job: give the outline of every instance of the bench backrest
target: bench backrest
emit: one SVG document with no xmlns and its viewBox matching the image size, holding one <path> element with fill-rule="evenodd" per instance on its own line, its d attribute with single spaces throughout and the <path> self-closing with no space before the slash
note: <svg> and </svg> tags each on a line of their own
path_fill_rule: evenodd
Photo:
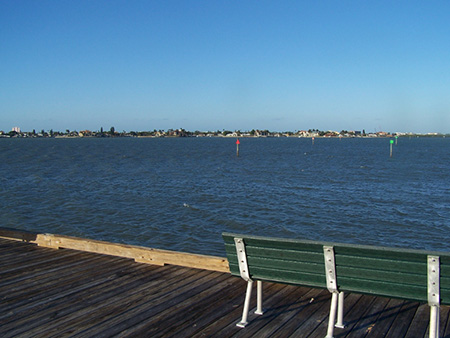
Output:
<svg viewBox="0 0 450 338">
<path fill-rule="evenodd" d="M 431 252 L 416 250 L 324 242 L 252 236 L 239 234 L 223 233 L 223 237 L 231 273 L 237 276 L 241 276 L 234 238 L 243 238 L 249 270 L 250 279 L 262 280 L 322 288 L 327 288 L 324 253 L 324 246 L 333 246 L 335 263 L 337 284 L 339 291 L 345 291 L 363 293 L 426 302 L 428 298 L 428 256 L 439 256 L 440 282 L 440 304 L 450 305 L 450 253 L 442 252 Z"/>
</svg>

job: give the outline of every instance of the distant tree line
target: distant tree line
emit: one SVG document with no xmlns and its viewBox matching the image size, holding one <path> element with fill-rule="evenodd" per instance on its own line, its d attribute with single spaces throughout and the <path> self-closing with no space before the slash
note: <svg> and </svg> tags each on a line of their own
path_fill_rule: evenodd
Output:
<svg viewBox="0 0 450 338">
<path fill-rule="evenodd" d="M 176 129 L 144 131 L 127 131 L 118 132 L 113 125 L 107 132 L 102 126 L 98 131 L 83 130 L 79 131 L 67 129 L 63 132 L 51 130 L 46 131 L 42 129 L 39 133 L 34 129 L 30 132 L 25 132 L 14 130 L 7 132 L 0 131 L 0 137 L 214 137 L 307 137 L 385 137 L 418 135 L 411 133 L 406 133 L 398 134 L 387 132 L 381 132 L 367 133 L 364 129 L 361 131 L 354 131 L 342 130 L 339 132 L 335 131 L 314 129 L 278 132 L 274 131 L 254 129 L 247 131 L 236 130 L 234 131 L 229 130 L 203 131 L 189 131 L 182 128 Z M 444 134 L 434 133 L 427 134 L 418 134 L 422 136 L 441 136 Z"/>
</svg>

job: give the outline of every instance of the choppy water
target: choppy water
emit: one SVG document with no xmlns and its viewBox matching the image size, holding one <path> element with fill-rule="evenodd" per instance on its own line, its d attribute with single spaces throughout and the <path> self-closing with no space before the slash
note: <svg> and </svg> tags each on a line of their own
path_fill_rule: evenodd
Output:
<svg viewBox="0 0 450 338">
<path fill-rule="evenodd" d="M 286 138 L 241 139 L 240 156 L 236 156 L 235 139 L 211 138 L 187 138 L 139 139 L 135 138 L 91 139 L 0 139 L 0 226 L 60 234 L 174 250 L 217 255 L 225 255 L 220 232 L 227 231 L 273 236 L 407 247 L 449 251 L 450 235 L 450 138 L 400 138 L 389 158 L 389 139 L 316 139 L 314 146 L 310 139 Z"/>
</svg>

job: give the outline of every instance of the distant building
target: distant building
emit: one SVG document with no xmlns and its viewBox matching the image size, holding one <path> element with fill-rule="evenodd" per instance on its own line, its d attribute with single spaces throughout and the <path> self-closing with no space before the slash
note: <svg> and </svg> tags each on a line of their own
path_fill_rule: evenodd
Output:
<svg viewBox="0 0 450 338">
<path fill-rule="evenodd" d="M 300 130 L 298 133 L 299 137 L 309 137 L 311 136 L 309 132 L 305 130 Z"/>
<path fill-rule="evenodd" d="M 14 132 L 21 133 L 21 129 L 18 127 L 13 127 L 12 130 Z"/>
<path fill-rule="evenodd" d="M 90 136 L 92 136 L 92 132 L 89 130 L 85 130 L 81 131 L 78 133 L 79 137 Z"/>
</svg>

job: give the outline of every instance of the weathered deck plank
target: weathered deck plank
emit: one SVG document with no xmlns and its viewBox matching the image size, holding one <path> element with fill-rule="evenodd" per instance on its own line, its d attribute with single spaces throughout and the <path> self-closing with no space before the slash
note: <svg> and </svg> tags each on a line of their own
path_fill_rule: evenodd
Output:
<svg viewBox="0 0 450 338">
<path fill-rule="evenodd" d="M 347 337 L 352 338 L 364 337 L 366 334 L 372 330 L 373 323 L 378 319 L 388 303 L 390 299 L 383 297 L 366 296 L 360 300 L 357 306 L 354 306 L 350 311 L 346 311 L 345 321 L 346 329 L 350 331 Z"/>
<path fill-rule="evenodd" d="M 226 273 L 172 266 L 160 266 L 137 263 L 130 259 L 64 249 L 57 250 L 0 238 L 0 337 L 176 337 L 322 337 L 326 334 L 330 297 L 329 291 L 272 283 L 264 283 L 264 316 L 249 314 L 249 324 L 244 330 L 234 325 L 240 320 L 246 284 L 243 280 Z M 427 304 L 356 294 L 346 294 L 346 329 L 335 329 L 335 337 L 427 337 L 429 310 Z M 450 307 L 441 307 L 441 337 L 450 336 Z M 251 309 L 256 306 L 254 298 L 251 303 Z"/>
<path fill-rule="evenodd" d="M 20 324 L 21 320 L 28 322 L 45 320 L 45 316 L 49 313 L 54 314 L 53 320 L 56 321 L 58 317 L 64 317 L 65 314 L 74 314 L 78 308 L 84 309 L 88 306 L 91 299 L 100 301 L 109 295 L 108 293 L 111 288 L 117 289 L 121 285 L 129 285 L 130 277 L 126 275 L 122 277 L 118 275 L 112 278 L 110 272 L 100 269 L 95 270 L 97 274 L 93 280 L 88 279 L 71 284 L 69 288 L 65 286 L 52 288 L 52 293 L 50 294 L 43 292 L 39 295 L 34 297 L 27 302 L 19 302 L 17 307 L 12 307 L 10 311 L 10 316 L 13 323 Z M 131 275 L 136 272 L 129 269 Z M 125 275 L 127 270 L 122 270 Z"/>
<path fill-rule="evenodd" d="M 151 282 L 135 287 L 137 292 L 133 289 L 128 289 L 127 285 L 123 291 L 115 290 L 117 294 L 110 294 L 108 299 L 102 296 L 103 291 L 101 291 L 86 303 L 75 304 L 68 308 L 69 313 L 58 315 L 52 322 L 52 332 L 58 333 L 59 337 L 63 333 L 69 335 L 76 334 L 80 332 L 82 336 L 100 336 L 101 331 L 108 331 L 118 320 L 129 321 L 133 321 L 141 314 L 142 309 L 137 306 L 146 301 L 146 297 L 149 297 L 156 292 L 164 292 L 166 288 L 161 285 L 161 281 L 159 278 Z M 92 335 L 88 334 L 83 334 L 88 330 L 92 331 Z M 38 333 L 46 334 L 45 330 Z M 59 331 L 61 326 L 65 330 Z M 75 305 L 79 305 L 74 310 L 73 309 Z M 99 331 L 98 335 L 94 334 Z M 189 281 L 189 278 L 184 279 Z"/>
</svg>

